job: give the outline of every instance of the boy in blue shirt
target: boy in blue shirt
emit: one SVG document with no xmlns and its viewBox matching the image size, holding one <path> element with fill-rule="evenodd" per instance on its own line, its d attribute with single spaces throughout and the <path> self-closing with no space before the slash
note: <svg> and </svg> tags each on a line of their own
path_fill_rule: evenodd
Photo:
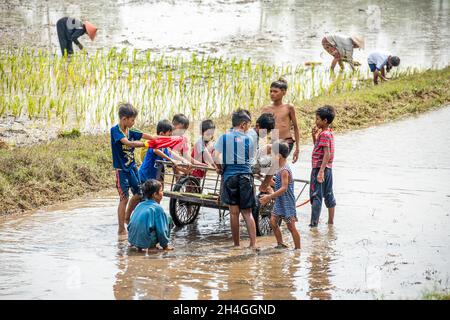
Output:
<svg viewBox="0 0 450 320">
<path fill-rule="evenodd" d="M 222 186 L 221 201 L 229 205 L 230 217 L 230 222 L 234 246 L 239 247 L 240 238 L 239 233 L 239 214 L 242 213 L 246 223 L 247 229 L 250 239 L 250 248 L 256 249 L 256 229 L 255 222 L 252 215 L 252 209 L 255 205 L 254 183 L 251 165 L 251 160 L 254 156 L 255 150 L 255 145 L 252 138 L 246 134 L 250 127 L 251 121 L 248 111 L 244 110 L 238 110 L 232 114 L 232 120 L 233 130 L 219 137 L 215 147 L 215 159 L 218 169 L 218 173 L 222 173 Z"/>
<path fill-rule="evenodd" d="M 157 179 L 164 182 L 163 170 L 164 166 L 155 162 L 158 160 L 164 160 L 172 162 L 175 166 L 177 164 L 172 158 L 169 148 L 157 149 L 149 148 L 146 154 L 141 166 L 139 170 L 139 178 L 142 184 L 149 179 Z M 163 136 L 172 136 L 173 127 L 169 120 L 162 120 L 158 122 L 156 130 L 158 135 Z M 158 178 L 158 172 L 159 170 L 162 174 Z"/>
<path fill-rule="evenodd" d="M 142 186 L 142 190 L 145 200 L 138 205 L 133 212 L 128 228 L 128 240 L 130 244 L 140 250 L 145 249 L 155 248 L 158 243 L 165 250 L 173 250 L 174 248 L 169 245 L 170 239 L 170 219 L 164 211 L 160 204 L 163 197 L 163 189 L 161 184 L 159 181 L 152 179 L 148 179 Z"/>
<path fill-rule="evenodd" d="M 118 232 L 119 236 L 126 235 L 125 223 L 129 221 L 131 213 L 140 200 L 140 182 L 134 156 L 134 148 L 139 147 L 148 147 L 148 141 L 144 142 L 139 141 L 142 139 L 153 140 L 158 138 L 132 128 L 139 111 L 129 103 L 122 103 L 119 107 L 119 124 L 111 128 L 111 146 L 112 150 L 113 166 L 115 170 L 116 182 L 116 186 L 118 190 L 120 198 L 118 209 Z M 133 196 L 129 202 L 129 189 L 131 189 Z"/>
</svg>

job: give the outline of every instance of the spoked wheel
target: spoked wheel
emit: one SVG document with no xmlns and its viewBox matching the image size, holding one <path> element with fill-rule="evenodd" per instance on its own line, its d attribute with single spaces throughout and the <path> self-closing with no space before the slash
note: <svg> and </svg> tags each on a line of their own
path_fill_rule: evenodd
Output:
<svg viewBox="0 0 450 320">
<path fill-rule="evenodd" d="M 266 205 L 262 206 L 258 200 L 257 201 L 256 205 L 253 209 L 252 213 L 255 221 L 256 227 L 257 236 L 263 236 L 268 235 L 272 233 L 272 229 L 270 223 L 270 219 L 274 204 L 274 200 L 272 200 L 268 203 Z M 281 222 L 281 218 L 278 223 L 280 226 Z M 259 194 L 258 198 L 261 196 Z"/>
<path fill-rule="evenodd" d="M 192 223 L 195 220 L 199 213 L 200 205 L 195 204 L 177 199 L 171 197 L 170 201 L 169 206 L 171 216 L 175 225 L 179 227 Z M 182 177 L 176 184 L 172 190 L 178 192 L 201 193 L 200 185 L 198 180 L 192 177 Z"/>
</svg>

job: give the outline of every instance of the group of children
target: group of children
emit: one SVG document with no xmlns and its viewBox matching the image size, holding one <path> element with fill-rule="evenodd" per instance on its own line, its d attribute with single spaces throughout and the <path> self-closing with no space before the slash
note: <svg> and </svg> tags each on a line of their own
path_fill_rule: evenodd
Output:
<svg viewBox="0 0 450 320">
<path fill-rule="evenodd" d="M 111 143 L 114 167 L 116 174 L 116 184 L 120 198 L 118 209 L 119 235 L 128 235 L 129 243 L 140 250 L 153 248 L 174 249 L 169 243 L 171 224 L 171 220 L 160 205 L 163 194 L 163 166 L 156 160 L 164 160 L 172 162 L 175 170 L 202 179 L 205 175 L 205 170 L 199 169 L 191 170 L 190 164 L 207 166 L 216 170 L 222 177 L 220 201 L 229 206 L 231 230 L 234 246 L 240 247 L 239 218 L 241 213 L 246 223 L 251 248 L 256 250 L 256 227 L 252 212 L 258 201 L 263 206 L 273 200 L 274 204 L 270 222 L 277 241 L 277 248 L 285 248 L 279 225 L 280 219 L 285 221 L 294 241 L 295 249 L 300 249 L 300 236 L 296 228 L 296 201 L 294 193 L 294 178 L 287 160 L 293 150 L 293 164 L 299 159 L 299 132 L 294 105 L 282 103 L 287 90 L 287 81 L 279 80 L 271 83 L 270 94 L 272 104 L 263 108 L 255 126 L 251 128 L 252 117 L 249 111 L 240 109 L 232 113 L 232 128 L 222 135 L 213 143 L 215 126 L 212 120 L 204 120 L 201 124 L 201 136 L 194 145 L 191 152 L 184 134 L 189 126 L 189 119 L 183 114 L 174 115 L 172 122 L 165 120 L 159 121 L 156 128 L 156 136 L 140 132 L 132 128 L 139 112 L 129 103 L 121 104 L 119 108 L 119 124 L 111 128 Z M 329 224 L 333 224 L 335 202 L 332 186 L 332 167 L 334 151 L 334 138 L 330 127 L 335 115 L 334 109 L 328 105 L 316 110 L 316 125 L 312 131 L 314 145 L 310 189 L 310 196 L 312 211 L 310 227 L 317 227 L 323 198 L 329 211 Z M 142 147 L 148 148 L 139 170 L 134 157 L 134 149 Z M 259 189 L 261 193 L 257 198 L 254 181 L 255 176 L 262 178 L 264 173 L 265 177 Z M 129 189 L 134 195 L 129 199 Z M 293 127 L 294 137 L 290 134 Z M 271 142 L 267 143 L 269 135 Z"/>
</svg>

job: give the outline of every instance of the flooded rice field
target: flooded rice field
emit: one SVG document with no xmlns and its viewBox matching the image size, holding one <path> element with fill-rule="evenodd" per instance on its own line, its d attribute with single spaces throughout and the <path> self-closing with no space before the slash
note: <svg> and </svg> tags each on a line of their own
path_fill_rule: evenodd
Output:
<svg viewBox="0 0 450 320">
<path fill-rule="evenodd" d="M 142 0 L 98 0 L 87 2 L 68 0 L 46 1 L 14 0 L 0 2 L 0 47 L 11 45 L 18 47 L 31 45 L 59 51 L 55 23 L 60 17 L 68 15 L 90 20 L 100 28 L 96 41 L 92 43 L 85 38 L 80 40 L 90 50 L 97 48 L 126 47 L 148 50 L 158 53 L 203 53 L 218 56 L 235 56 L 273 63 L 285 63 L 298 64 L 308 61 L 320 61 L 328 64 L 332 59 L 322 50 L 321 39 L 326 34 L 338 33 L 347 34 L 360 34 L 366 36 L 366 51 L 356 50 L 355 59 L 365 63 L 367 54 L 376 49 L 390 51 L 402 58 L 402 66 L 426 67 L 447 65 L 450 58 L 450 28 L 449 24 L 450 4 L 449 0 L 413 1 L 374 1 L 366 0 L 333 2 L 329 1 L 319 3 L 313 0 L 300 1 L 290 0 L 273 1 L 259 0 L 187 0 L 148 1 Z"/>
<path fill-rule="evenodd" d="M 126 241 L 118 241 L 116 212 L 118 199 L 115 191 L 87 199 L 70 201 L 61 205 L 17 217 L 5 217 L 0 220 L 0 299 L 374 299 L 420 298 L 426 290 L 449 288 L 450 256 L 450 148 L 450 137 L 441 133 L 450 120 L 450 106 L 419 117 L 337 136 L 334 170 L 335 194 L 338 202 L 334 227 L 326 225 L 326 210 L 322 212 L 321 223 L 317 230 L 309 230 L 309 206 L 300 208 L 298 226 L 302 239 L 302 250 L 294 253 L 289 233 L 283 234 L 292 249 L 274 250 L 274 236 L 258 237 L 259 254 L 245 249 L 233 250 L 228 216 L 220 222 L 217 210 L 203 209 L 195 223 L 172 233 L 175 251 L 144 254 L 129 249 Z M 292 166 L 296 177 L 309 179 L 311 144 L 302 148 L 300 162 Z M 241 228 L 244 247 L 249 244 L 243 224 Z M 165 199 L 163 206 L 168 210 L 168 203 Z"/>
</svg>

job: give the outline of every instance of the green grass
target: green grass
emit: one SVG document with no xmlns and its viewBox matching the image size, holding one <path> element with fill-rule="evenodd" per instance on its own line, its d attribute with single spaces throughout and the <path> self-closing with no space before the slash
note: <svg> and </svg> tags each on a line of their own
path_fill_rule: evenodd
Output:
<svg viewBox="0 0 450 320">
<path fill-rule="evenodd" d="M 61 138 L 48 143 L 19 148 L 13 148 L 0 144 L 0 198 L 0 215 L 9 214 L 34 209 L 57 202 L 70 199 L 109 188 L 114 188 L 114 173 L 112 165 L 109 134 L 75 137 L 71 139 Z M 330 104 L 336 108 L 337 113 L 334 125 L 336 133 L 386 122 L 420 113 L 448 104 L 450 100 L 450 67 L 440 70 L 431 70 L 417 74 L 403 77 L 375 87 L 366 82 L 362 88 L 354 91 L 322 96 L 308 101 L 303 101 L 297 104 L 297 115 L 301 130 L 301 143 L 310 142 L 310 130 L 316 108 L 325 104 Z M 231 122 L 230 116 L 215 119 L 218 126 L 217 134 L 230 126 Z M 154 132 L 150 126 L 147 131 Z M 197 136 L 191 131 L 191 137 Z"/>
</svg>

